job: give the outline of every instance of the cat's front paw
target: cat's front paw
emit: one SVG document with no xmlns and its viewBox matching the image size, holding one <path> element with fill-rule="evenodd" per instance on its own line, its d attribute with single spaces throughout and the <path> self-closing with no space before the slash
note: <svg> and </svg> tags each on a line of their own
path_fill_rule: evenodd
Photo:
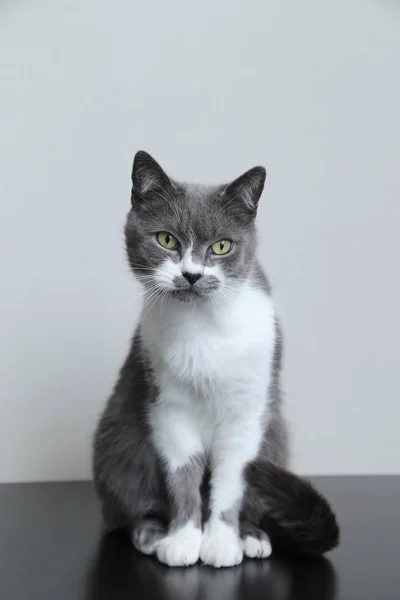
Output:
<svg viewBox="0 0 400 600">
<path fill-rule="evenodd" d="M 233 528 L 222 521 L 216 521 L 207 525 L 203 534 L 203 539 L 200 551 L 200 557 L 203 563 L 217 568 L 222 567 L 228 567 L 240 564 L 243 558 L 243 550 L 242 543 L 238 534 Z"/>
<path fill-rule="evenodd" d="M 202 537 L 202 531 L 191 522 L 189 522 L 181 528 L 169 534 L 158 543 L 156 555 L 159 561 L 169 566 L 187 566 L 195 564 L 199 559 L 200 549 Z"/>
</svg>

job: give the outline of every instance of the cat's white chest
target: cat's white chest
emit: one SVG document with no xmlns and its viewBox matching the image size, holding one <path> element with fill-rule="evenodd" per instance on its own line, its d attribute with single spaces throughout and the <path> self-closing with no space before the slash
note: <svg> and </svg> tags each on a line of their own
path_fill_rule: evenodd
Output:
<svg viewBox="0 0 400 600">
<path fill-rule="evenodd" d="M 229 393 L 239 393 L 253 385 L 263 386 L 263 377 L 266 383 L 275 340 L 274 309 L 272 299 L 259 290 L 246 286 L 238 294 L 236 298 L 223 306 L 172 305 L 163 310 L 156 310 L 142 325 L 142 334 L 145 345 L 150 353 L 156 374 L 163 388 L 170 381 L 171 386 L 180 385 L 192 390 L 196 395 L 213 396 Z"/>
</svg>

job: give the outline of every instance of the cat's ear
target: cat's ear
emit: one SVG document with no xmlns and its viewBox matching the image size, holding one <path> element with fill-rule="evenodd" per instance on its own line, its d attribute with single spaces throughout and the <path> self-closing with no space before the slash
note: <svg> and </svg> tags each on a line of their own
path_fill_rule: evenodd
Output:
<svg viewBox="0 0 400 600">
<path fill-rule="evenodd" d="M 236 199 L 243 202 L 248 210 L 255 213 L 257 209 L 258 202 L 261 196 L 264 186 L 266 178 L 266 171 L 264 167 L 260 166 L 257 166 L 247 171 L 227 186 L 224 191 L 224 195 L 228 198 L 232 200 Z"/>
<path fill-rule="evenodd" d="M 168 187 L 171 186 L 171 182 L 169 178 L 158 163 L 146 152 L 142 151 L 138 151 L 134 158 L 132 172 L 132 204 L 135 198 L 143 198 L 147 193 L 152 191 L 160 193 Z"/>
</svg>

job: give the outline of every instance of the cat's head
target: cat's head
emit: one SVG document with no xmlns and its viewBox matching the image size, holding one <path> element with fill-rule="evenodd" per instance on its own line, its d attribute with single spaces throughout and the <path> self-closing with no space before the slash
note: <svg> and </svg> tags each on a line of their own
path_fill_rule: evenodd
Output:
<svg viewBox="0 0 400 600">
<path fill-rule="evenodd" d="M 255 220 L 258 202 L 264 186 L 266 174 L 264 167 L 254 167 L 229 184 L 215 186 L 181 183 L 170 178 L 149 154 L 141 151 L 135 155 L 132 173 L 132 208 L 128 215 L 125 230 L 127 251 L 131 266 L 136 276 L 150 293 L 163 295 L 187 302 L 228 297 L 235 284 L 245 279 L 253 263 L 256 247 Z"/>
</svg>

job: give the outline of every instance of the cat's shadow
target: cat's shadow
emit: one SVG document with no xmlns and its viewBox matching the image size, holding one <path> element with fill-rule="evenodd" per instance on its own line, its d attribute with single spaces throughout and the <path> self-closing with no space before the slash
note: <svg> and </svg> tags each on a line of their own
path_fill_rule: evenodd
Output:
<svg viewBox="0 0 400 600">
<path fill-rule="evenodd" d="M 214 569 L 200 565 L 187 568 L 171 568 L 161 565 L 154 559 L 143 556 L 133 550 L 129 540 L 122 532 L 103 535 L 88 575 L 86 600 L 239 600 L 243 599 L 294 600 L 333 600 L 336 596 L 336 577 L 331 563 L 325 559 L 287 560 L 276 558 L 261 561 L 247 560 L 237 567 L 225 569 Z"/>
</svg>

